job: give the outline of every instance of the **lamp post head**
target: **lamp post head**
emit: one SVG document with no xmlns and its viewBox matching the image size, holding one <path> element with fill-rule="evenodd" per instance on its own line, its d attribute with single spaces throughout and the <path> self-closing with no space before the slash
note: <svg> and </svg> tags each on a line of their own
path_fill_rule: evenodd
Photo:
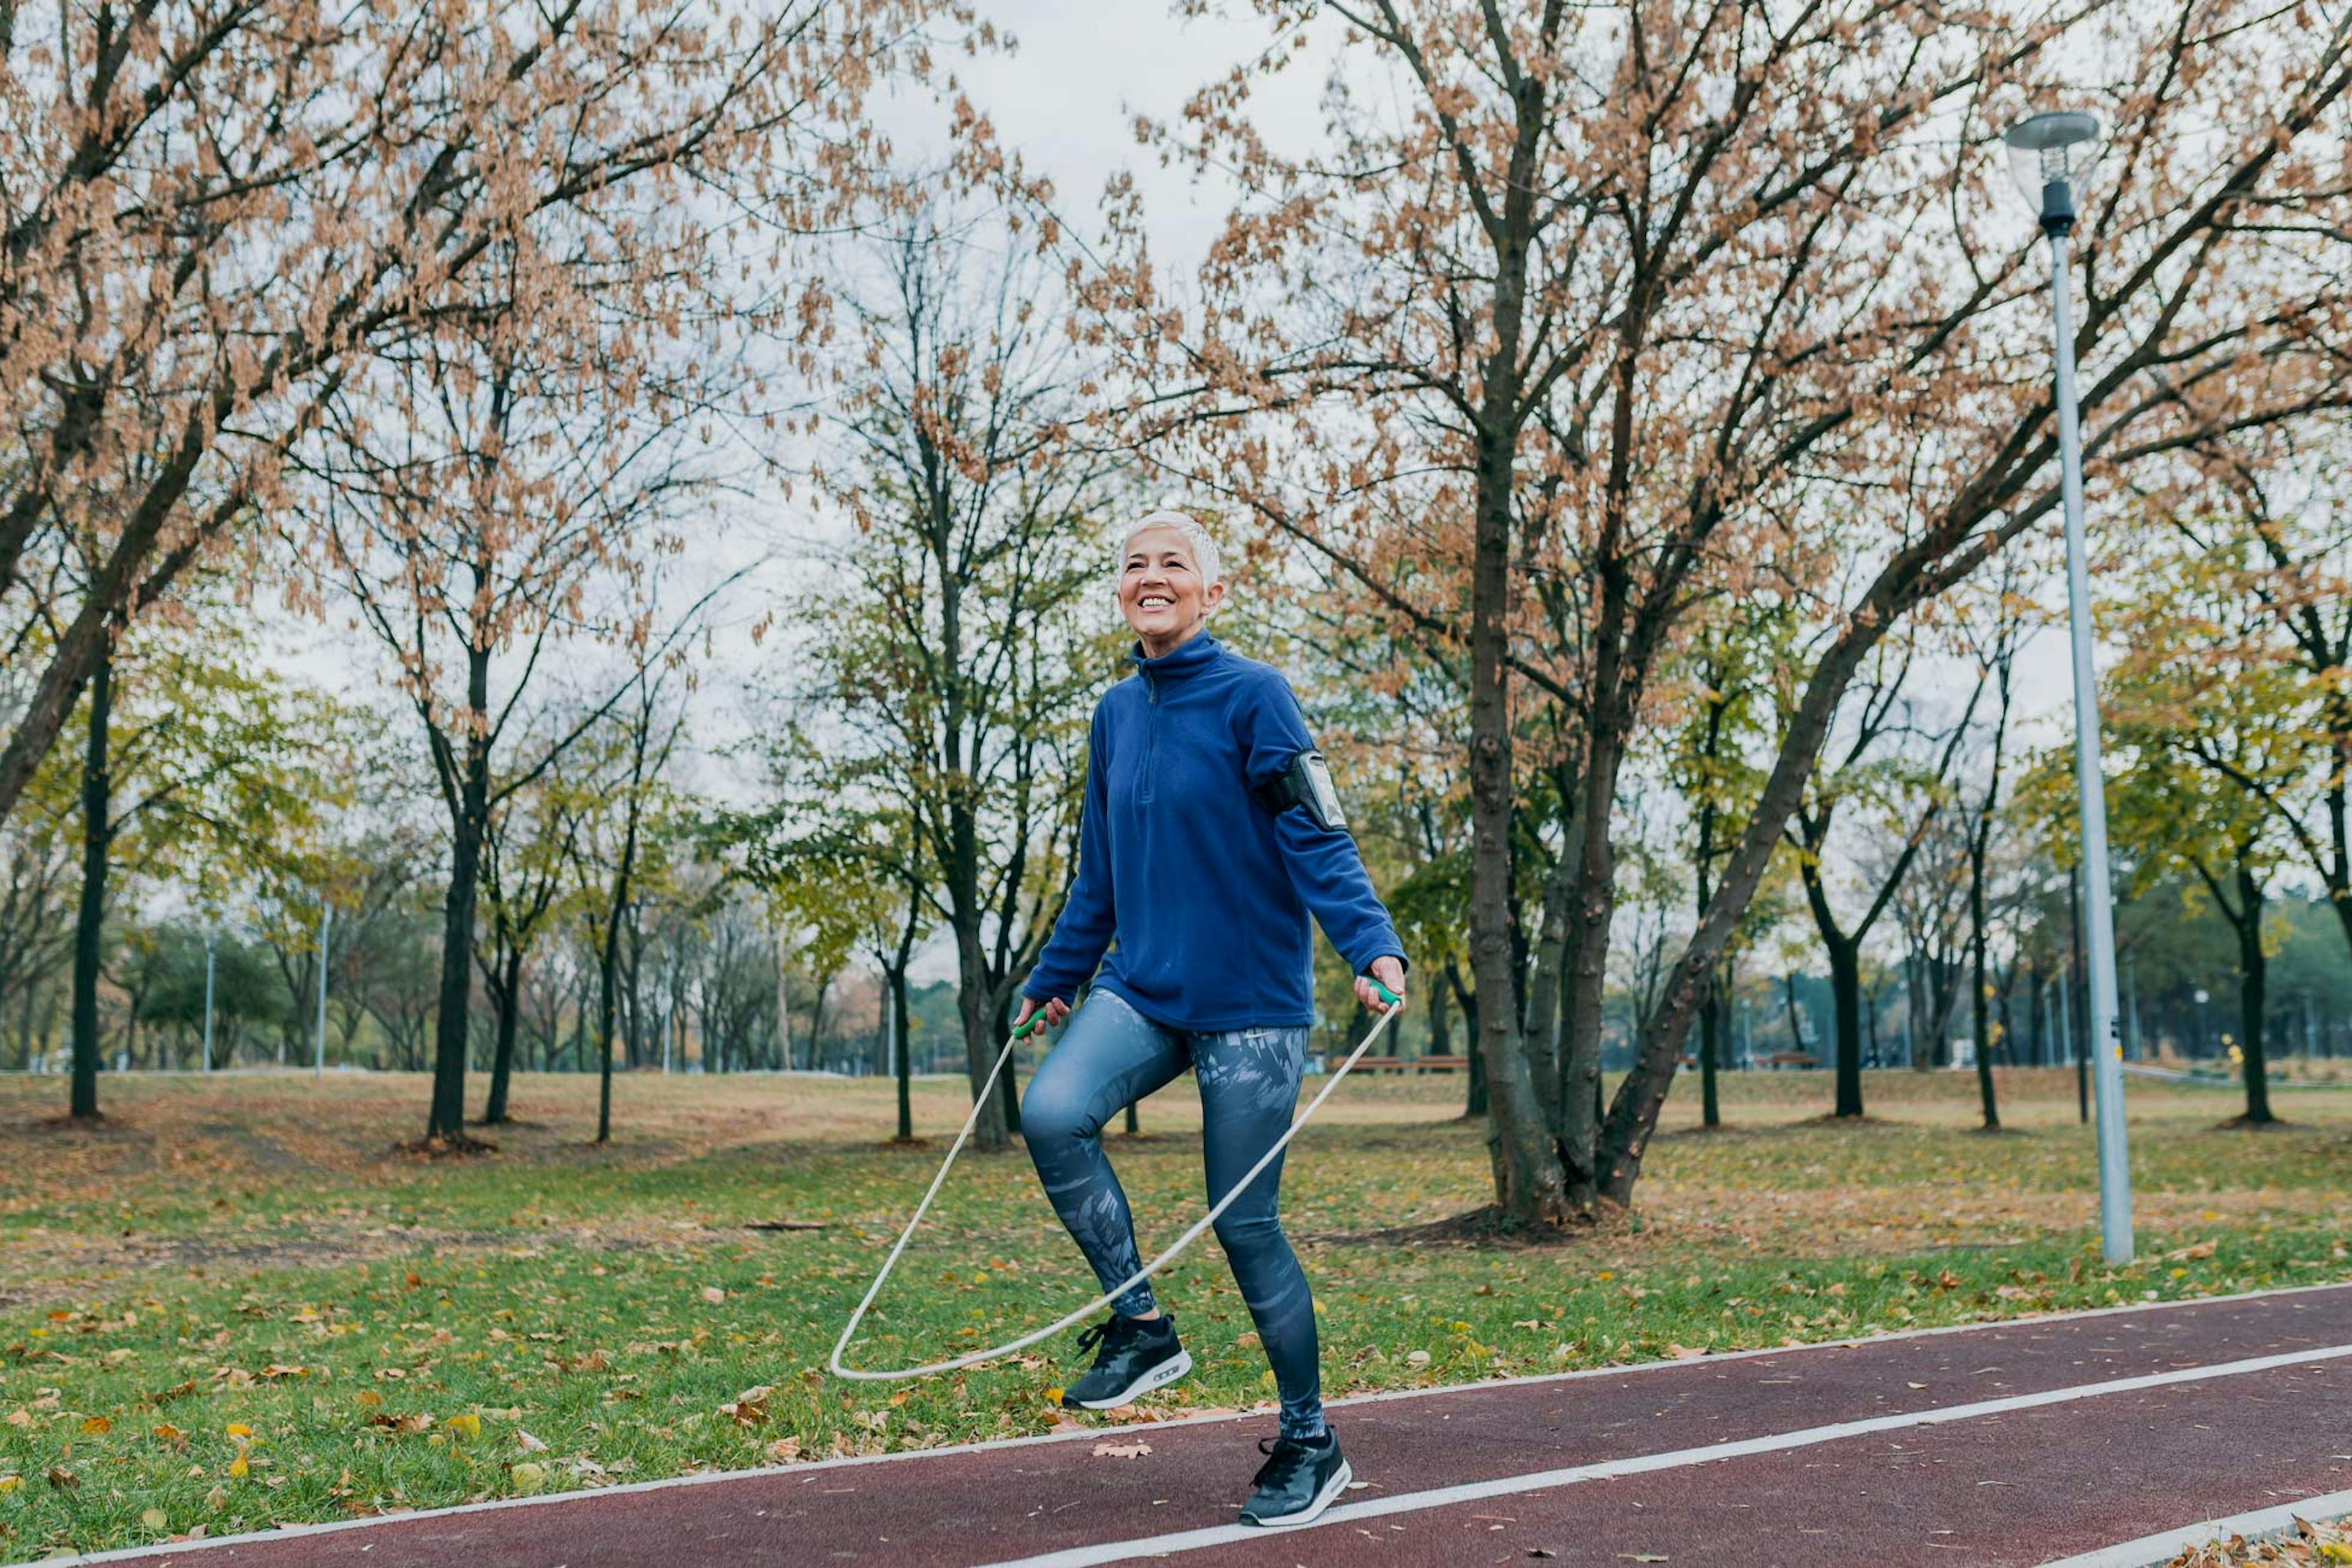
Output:
<svg viewBox="0 0 2352 1568">
<path fill-rule="evenodd" d="M 2044 233 L 2058 236 L 2072 231 L 2077 206 L 2102 147 L 2100 125 L 2095 116 L 2083 111 L 2059 111 L 2032 115 L 2012 125 L 2003 135 L 2012 174 L 2021 194 L 2035 210 Z"/>
</svg>

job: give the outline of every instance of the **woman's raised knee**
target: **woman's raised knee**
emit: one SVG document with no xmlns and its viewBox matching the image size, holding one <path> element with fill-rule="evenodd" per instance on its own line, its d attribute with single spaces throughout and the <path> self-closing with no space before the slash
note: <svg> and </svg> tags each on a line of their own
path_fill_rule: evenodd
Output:
<svg viewBox="0 0 2352 1568">
<path fill-rule="evenodd" d="M 1050 1090 L 1041 1094 L 1034 1083 L 1021 1107 L 1022 1135 L 1033 1149 L 1091 1141 L 1097 1137 L 1103 1121 L 1082 1100 Z"/>
</svg>

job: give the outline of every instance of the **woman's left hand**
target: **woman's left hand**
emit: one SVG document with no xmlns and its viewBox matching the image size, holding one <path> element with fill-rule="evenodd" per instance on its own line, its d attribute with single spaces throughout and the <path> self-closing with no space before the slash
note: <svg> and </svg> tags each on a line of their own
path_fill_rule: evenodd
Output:
<svg viewBox="0 0 2352 1568">
<path fill-rule="evenodd" d="M 1375 979 L 1398 999 L 1395 1005 L 1401 1007 L 1406 994 L 1403 965 L 1395 956 L 1382 956 L 1370 964 L 1369 976 L 1360 975 L 1355 979 L 1355 991 L 1361 1004 L 1369 1010 L 1377 1013 L 1390 1010 L 1391 1005 L 1382 1001 L 1371 984 Z"/>
</svg>

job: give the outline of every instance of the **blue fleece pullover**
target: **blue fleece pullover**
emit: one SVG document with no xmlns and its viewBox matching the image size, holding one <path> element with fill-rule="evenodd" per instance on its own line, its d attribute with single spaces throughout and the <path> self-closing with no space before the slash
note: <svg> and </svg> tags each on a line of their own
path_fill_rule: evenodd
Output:
<svg viewBox="0 0 2352 1568">
<path fill-rule="evenodd" d="M 1030 999 L 1072 1001 L 1089 975 L 1156 1023 L 1188 1033 L 1304 1026 L 1314 1022 L 1311 913 L 1355 973 L 1384 956 L 1403 957 L 1402 945 L 1346 829 L 1321 827 L 1306 807 L 1273 810 L 1255 793 L 1280 779 L 1298 753 L 1315 748 L 1297 701 L 1279 671 L 1232 652 L 1202 632 L 1157 659 L 1132 653 L 1139 673 L 1104 694 L 1093 717 L 1076 881 L 1024 993 Z"/>
</svg>

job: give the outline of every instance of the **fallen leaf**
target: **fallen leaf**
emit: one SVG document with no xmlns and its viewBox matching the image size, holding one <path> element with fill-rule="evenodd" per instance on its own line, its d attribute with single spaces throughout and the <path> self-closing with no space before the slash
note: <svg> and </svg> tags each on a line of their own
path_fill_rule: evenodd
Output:
<svg viewBox="0 0 2352 1568">
<path fill-rule="evenodd" d="M 772 1393 L 770 1385 L 757 1385 L 742 1391 L 731 1401 L 721 1404 L 718 1409 L 740 1426 L 752 1427 L 764 1424 L 768 1417 L 768 1402 Z"/>
<path fill-rule="evenodd" d="M 2167 1261 L 2179 1261 L 2213 1257 L 2217 1249 L 2217 1241 L 2210 1238 L 2165 1254 Z"/>
<path fill-rule="evenodd" d="M 463 1438 L 479 1437 L 481 1426 L 479 1416 L 469 1413 L 466 1413 L 450 1417 L 444 1425 L 446 1429 Z"/>
<path fill-rule="evenodd" d="M 246 1438 L 252 1436 L 252 1429 L 248 1425 L 242 1423 L 230 1423 L 225 1428 L 225 1434 L 233 1438 Z"/>
<path fill-rule="evenodd" d="M 702 1299 L 707 1302 L 713 1304 L 723 1303 L 727 1298 L 727 1292 L 721 1288 L 714 1286 L 705 1286 L 700 1292 Z"/>
<path fill-rule="evenodd" d="M 1152 1450 L 1148 1443 L 1139 1440 L 1123 1442 L 1112 1441 L 1097 1442 L 1092 1448 L 1092 1456 L 1121 1458 L 1135 1458 L 1148 1456 Z"/>
<path fill-rule="evenodd" d="M 140 1514 L 141 1524 L 152 1531 L 161 1531 L 168 1527 L 168 1516 L 162 1509 L 150 1507 Z"/>
<path fill-rule="evenodd" d="M 1709 1353 L 1709 1349 L 1704 1346 L 1691 1347 L 1670 1342 L 1665 1352 L 1669 1359 L 1688 1359 L 1703 1357 Z"/>
<path fill-rule="evenodd" d="M 108 1434 L 111 1429 L 111 1423 L 110 1418 L 102 1415 L 87 1417 L 80 1423 L 80 1429 L 84 1434 L 93 1436 Z"/>
<path fill-rule="evenodd" d="M 802 1447 L 797 1437 L 783 1437 L 771 1443 L 766 1451 L 769 1460 L 779 1463 L 789 1463 L 798 1459 Z"/>
<path fill-rule="evenodd" d="M 518 1429 L 518 1446 L 525 1452 L 545 1452 L 549 1446 L 542 1440 L 530 1434 L 527 1430 Z"/>
<path fill-rule="evenodd" d="M 535 1487 L 543 1480 L 545 1473 L 544 1467 L 539 1464 L 526 1461 L 513 1465 L 509 1472 L 513 1483 L 519 1487 Z"/>
</svg>

